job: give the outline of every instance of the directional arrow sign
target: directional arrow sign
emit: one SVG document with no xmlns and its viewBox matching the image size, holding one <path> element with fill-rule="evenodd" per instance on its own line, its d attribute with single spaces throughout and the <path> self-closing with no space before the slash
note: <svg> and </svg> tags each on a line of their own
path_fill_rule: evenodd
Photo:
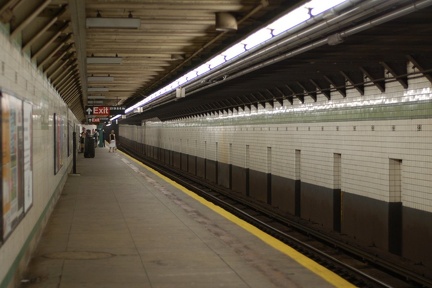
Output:
<svg viewBox="0 0 432 288">
<path fill-rule="evenodd" d="M 88 121 L 90 123 L 100 123 L 101 119 L 102 118 L 89 118 Z"/>
<path fill-rule="evenodd" d="M 86 109 L 87 115 L 102 116 L 109 116 L 110 114 L 110 107 L 108 106 L 86 106 Z"/>
<path fill-rule="evenodd" d="M 110 115 L 110 108 L 106 106 L 94 106 L 93 109 L 93 114 L 96 115 Z"/>
<path fill-rule="evenodd" d="M 122 116 L 125 112 L 125 107 L 119 106 L 86 106 L 87 117 L 88 116 L 110 116 L 122 114 Z"/>
</svg>

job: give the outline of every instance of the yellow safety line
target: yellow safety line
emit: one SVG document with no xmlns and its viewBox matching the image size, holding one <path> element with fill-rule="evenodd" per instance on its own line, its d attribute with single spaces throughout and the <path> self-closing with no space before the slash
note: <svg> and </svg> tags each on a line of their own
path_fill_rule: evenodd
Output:
<svg viewBox="0 0 432 288">
<path fill-rule="evenodd" d="M 126 154 L 121 153 L 165 181 L 214 211 L 254 235 L 264 242 L 288 256 L 303 266 L 328 282 L 336 287 L 346 288 L 357 287 L 326 268 L 277 239 L 269 235 L 245 221 L 230 213 L 218 206 L 210 202 L 198 195 L 158 172 Z"/>
</svg>

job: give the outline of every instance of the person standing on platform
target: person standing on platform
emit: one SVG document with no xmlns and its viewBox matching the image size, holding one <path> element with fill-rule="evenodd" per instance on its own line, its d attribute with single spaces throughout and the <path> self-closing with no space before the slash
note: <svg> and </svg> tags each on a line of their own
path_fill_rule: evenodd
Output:
<svg viewBox="0 0 432 288">
<path fill-rule="evenodd" d="M 109 152 L 115 152 L 116 148 L 116 136 L 114 131 L 113 129 L 109 135 L 109 142 L 110 140 L 109 148 Z"/>
<path fill-rule="evenodd" d="M 93 129 L 93 135 L 92 133 L 94 140 L 94 147 L 96 148 L 98 144 L 98 140 L 99 134 L 97 130 L 98 129 Z"/>
<path fill-rule="evenodd" d="M 80 149 L 79 153 L 83 153 L 84 151 L 84 146 L 86 134 L 85 126 L 84 128 L 83 126 L 82 131 L 80 135 Z"/>
</svg>

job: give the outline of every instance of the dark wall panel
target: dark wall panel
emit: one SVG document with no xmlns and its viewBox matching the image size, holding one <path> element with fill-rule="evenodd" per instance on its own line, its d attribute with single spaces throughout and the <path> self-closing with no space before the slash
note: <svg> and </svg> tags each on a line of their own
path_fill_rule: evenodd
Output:
<svg viewBox="0 0 432 288">
<path fill-rule="evenodd" d="M 163 149 L 161 148 L 157 148 L 157 149 L 156 153 L 155 158 L 160 161 L 161 156 L 163 152 Z"/>
<path fill-rule="evenodd" d="M 347 193 L 343 193 L 342 198 L 342 209 L 341 230 L 342 233 L 349 235 L 365 245 L 370 246 L 374 245 L 386 251 L 388 250 L 388 203 L 369 198 Z"/>
<path fill-rule="evenodd" d="M 213 183 L 216 183 L 217 179 L 216 180 L 217 175 L 216 174 L 217 164 L 215 161 L 211 160 L 206 160 L 206 179 Z"/>
<path fill-rule="evenodd" d="M 156 159 L 156 147 L 152 146 L 151 146 L 149 150 L 150 156 L 152 159 Z"/>
<path fill-rule="evenodd" d="M 205 159 L 198 157 L 197 158 L 196 162 L 197 164 L 197 174 L 196 174 L 198 177 L 205 178 L 205 170 L 206 172 L 205 165 Z"/>
<path fill-rule="evenodd" d="M 188 155 L 187 155 L 183 153 L 181 153 L 181 169 L 184 171 L 188 171 Z"/>
<path fill-rule="evenodd" d="M 337 232 L 341 232 L 341 228 L 342 210 L 341 204 L 342 198 L 342 194 L 341 189 L 333 189 L 333 230 Z"/>
<path fill-rule="evenodd" d="M 168 163 L 168 155 L 169 155 L 167 150 L 166 149 L 162 149 L 160 153 L 161 161 L 164 163 Z"/>
<path fill-rule="evenodd" d="M 164 150 L 164 163 L 166 164 L 170 164 L 170 156 L 171 154 L 169 150 Z"/>
<path fill-rule="evenodd" d="M 432 235 L 432 213 L 427 212 L 405 207 L 403 207 L 402 218 L 402 233 L 403 237 L 402 244 L 402 256 L 413 260 L 417 263 L 423 263 L 423 265 L 428 267 L 429 277 L 432 278 L 432 247 L 431 243 Z"/>
<path fill-rule="evenodd" d="M 171 152 L 172 154 L 172 166 L 176 167 L 174 168 L 179 168 L 180 170 L 181 160 L 181 154 L 178 152 Z"/>
<path fill-rule="evenodd" d="M 142 143 L 141 142 L 140 152 L 141 154 L 145 154 L 145 147 L 146 145 Z"/>
<path fill-rule="evenodd" d="M 241 167 L 235 166 L 233 164 L 232 169 L 232 189 L 234 192 L 238 192 L 244 195 L 246 195 L 246 169 Z"/>
<path fill-rule="evenodd" d="M 252 198 L 261 202 L 267 203 L 267 173 L 257 172 L 259 171 L 250 170 L 250 180 L 249 178 L 250 184 L 250 191 L 249 196 Z"/>
<path fill-rule="evenodd" d="M 222 163 L 218 163 L 218 176 L 217 183 L 222 186 L 226 188 L 229 188 L 229 178 L 230 180 L 229 173 L 230 173 L 229 164 Z"/>
<path fill-rule="evenodd" d="M 281 211 L 289 213 L 294 215 L 295 211 L 295 181 L 290 179 L 278 176 L 272 175 L 272 206 L 281 210 Z"/>
<path fill-rule="evenodd" d="M 320 224 L 329 229 L 333 229 L 333 189 L 318 186 L 302 182 L 301 185 L 300 201 L 301 209 L 301 218 Z"/>
<path fill-rule="evenodd" d="M 194 156 L 188 155 L 188 172 L 194 175 L 196 175 L 196 156 Z"/>
</svg>

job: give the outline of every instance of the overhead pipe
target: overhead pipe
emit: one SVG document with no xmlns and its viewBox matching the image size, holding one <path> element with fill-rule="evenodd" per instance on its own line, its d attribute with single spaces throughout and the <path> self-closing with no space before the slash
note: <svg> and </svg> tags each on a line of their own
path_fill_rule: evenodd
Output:
<svg viewBox="0 0 432 288">
<path fill-rule="evenodd" d="M 315 38 L 335 30 L 344 23 L 349 23 L 355 20 L 359 17 L 363 17 L 368 14 L 371 9 L 375 12 L 377 10 L 376 1 L 371 1 L 358 6 L 357 6 L 350 10 L 329 20 L 325 20 L 329 14 L 337 14 L 347 8 L 347 3 L 341 6 L 333 7 L 331 12 L 321 14 L 306 21 L 290 30 L 288 34 L 279 35 L 271 39 L 264 45 L 255 47 L 246 52 L 244 56 L 241 56 L 239 60 L 215 71 L 211 78 L 217 78 L 222 76 L 231 74 L 232 72 L 240 69 L 245 66 L 249 66 L 254 63 L 267 59 L 276 53 L 280 53 L 282 49 L 286 51 L 291 47 L 293 48 L 298 46 L 303 42 L 309 41 L 313 40 L 310 34 L 319 33 Z M 391 1 L 387 1 L 384 3 L 378 3 L 381 5 L 401 1 L 395 0 Z M 330 25 L 330 21 L 337 22 L 338 26 L 334 27 Z M 349 15 L 360 10 L 361 14 Z M 350 1 L 352 6 L 357 0 L 355 1 Z M 318 25 L 310 26 L 314 23 L 318 23 Z M 196 81 L 194 85 L 200 85 Z M 381 7 L 382 10 L 387 7 Z M 204 74 L 202 78 L 206 78 Z"/>
<path fill-rule="evenodd" d="M 357 33 L 386 22 L 408 14 L 414 11 L 419 10 L 432 5 L 432 0 L 422 0 L 412 4 L 409 6 L 387 14 L 363 24 L 339 33 L 343 38 Z M 250 66 L 251 62 L 255 63 L 264 59 L 268 59 L 268 54 L 273 55 L 277 52 L 280 53 L 280 51 L 274 51 L 275 47 L 284 46 L 279 42 L 270 47 L 259 50 L 259 57 L 250 56 L 223 68 L 210 75 L 213 79 L 225 75 L 229 75 L 229 79 L 234 78 L 233 72 L 243 69 L 244 66 Z M 327 37 L 306 46 L 271 59 L 246 69 L 239 73 L 235 74 L 235 77 L 237 77 L 261 68 L 283 60 L 318 47 L 324 45 L 328 44 L 329 39 Z M 184 87 L 188 90 L 193 89 L 197 86 L 206 86 L 203 88 L 199 88 L 199 92 L 207 87 L 211 87 L 221 83 L 219 82 L 211 84 L 203 83 L 197 81 Z M 299 34 L 289 37 L 289 40 L 295 39 Z M 187 94 L 195 93 L 195 90 L 188 93 Z M 283 43 L 288 42 L 284 38 Z M 294 44 L 298 47 L 297 43 Z"/>
<path fill-rule="evenodd" d="M 325 20 L 330 13 L 337 14 L 347 8 L 362 0 L 352 0 L 332 8 L 329 12 L 323 13 L 304 22 L 298 25 L 288 34 L 279 35 L 273 38 L 266 43 L 266 47 L 261 46 L 255 47 L 249 50 L 247 55 L 240 60 L 230 64 L 218 70 L 211 74 L 205 74 L 192 83 L 183 87 L 190 91 L 186 94 L 190 95 L 221 83 L 221 81 L 214 83 L 209 83 L 201 80 L 204 79 L 213 79 L 221 77 L 225 75 L 230 75 L 229 79 L 235 78 L 261 68 L 305 52 L 323 45 L 328 44 L 329 39 L 327 37 L 314 43 L 285 54 L 280 57 L 273 58 L 234 75 L 231 73 L 241 70 L 245 66 L 249 66 L 254 63 L 267 59 L 273 55 L 280 52 L 280 47 L 287 51 L 287 43 L 292 42 L 290 46 L 299 46 L 298 41 L 313 40 L 299 35 L 307 33 L 301 30 L 307 28 L 310 33 L 319 32 L 323 35 L 339 27 L 343 23 L 350 23 L 360 17 L 366 16 L 377 11 L 377 5 L 376 1 L 370 1 L 357 6 L 352 9 L 329 20 Z M 397 0 L 378 3 L 378 7 L 382 10 L 395 3 L 401 3 Z M 166 101 L 172 102 L 171 93 L 158 100 L 158 106 L 162 105 Z M 420 1 L 421 5 L 414 4 L 411 6 L 416 6 L 422 8 L 427 7 L 432 0 Z M 319 26 L 310 27 L 311 21 L 315 22 L 324 21 L 323 23 L 319 23 Z M 393 19 L 404 15 L 402 8 L 399 16 L 396 12 L 390 14 L 395 14 Z M 337 23 L 330 25 L 328 24 L 333 22 Z M 352 15 L 355 11 L 356 15 Z"/>
<path fill-rule="evenodd" d="M 418 1 L 407 7 L 402 8 L 396 11 L 384 15 L 377 19 L 369 21 L 368 22 L 357 27 L 352 28 L 339 33 L 345 37 L 350 36 L 370 28 L 389 21 L 427 7 L 432 5 L 432 0 L 421 0 L 423 1 Z M 313 43 L 271 59 L 243 70 L 235 74 L 231 74 L 229 78 L 230 79 L 236 78 L 262 68 L 273 64 L 292 57 L 306 52 L 324 45 L 328 44 L 328 38 L 324 38 Z M 206 86 L 198 88 L 186 94 L 190 95 L 195 93 L 220 84 L 220 81 L 215 83 L 207 84 Z"/>
<path fill-rule="evenodd" d="M 325 13 L 325 17 L 323 13 L 306 21 L 294 27 L 290 31 L 290 35 L 295 32 L 303 29 L 310 26 L 311 22 L 318 22 L 323 20 L 329 13 Z M 331 9 L 331 13 L 336 13 L 353 5 L 363 0 L 349 0 L 337 6 L 338 8 L 337 10 L 333 8 Z M 182 63 L 170 72 L 172 72 L 176 70 L 189 60 L 195 56 L 200 52 L 207 46 L 214 42 L 226 32 L 222 32 L 224 33 L 220 34 L 206 45 L 196 52 Z M 254 14 L 258 11 L 264 7 L 262 5 L 268 6 L 268 1 L 262 1 L 261 4 L 254 8 L 249 14 L 244 17 L 238 22 L 239 24 Z M 276 42 L 276 45 L 283 38 L 288 36 L 284 33 L 283 33 L 268 40 L 266 46 Z M 210 76 L 205 74 L 200 77 L 196 78 L 194 82 L 184 87 L 194 88 L 192 87 L 197 86 L 204 82 L 200 79 Z M 256 53 L 263 47 L 257 46 L 259 47 L 254 47 L 246 52 L 245 51 L 245 55 L 239 55 L 240 59 L 247 57 L 247 55 Z M 219 72 L 223 69 L 230 69 L 233 65 L 237 66 L 239 62 L 237 60 L 235 63 L 227 64 L 227 67 L 221 67 L 214 73 L 221 74 L 228 74 L 225 72 Z M 212 76 L 215 74 L 211 74 L 212 78 L 216 78 L 221 76 Z M 167 98 L 171 93 L 162 97 Z M 164 102 L 164 99 L 161 98 L 159 102 Z M 167 76 L 162 77 L 159 81 L 167 77 Z M 252 57 L 257 58 L 254 54 Z M 156 83 L 150 86 L 150 87 L 154 86 Z M 141 91 L 146 89 L 138 89 Z M 206 84 L 200 85 L 202 86 Z"/>
<path fill-rule="evenodd" d="M 252 64 L 250 61 L 263 59 L 259 55 L 265 55 L 262 57 L 268 58 L 270 50 L 278 46 L 283 46 L 287 42 L 292 41 L 293 39 L 299 39 L 300 32 L 307 28 L 323 33 L 322 27 L 310 26 L 314 24 L 322 22 L 332 14 L 337 14 L 363 0 L 349 0 L 335 7 L 331 8 L 328 12 L 317 15 L 291 28 L 288 33 L 283 33 L 269 39 L 266 43 L 253 47 L 237 57 L 238 57 L 237 61 L 233 63 L 222 64 L 220 68 L 214 73 L 221 74 L 227 74 L 224 69 L 229 69 L 234 66 L 238 67 L 239 64 L 244 63 Z M 344 15 L 340 15 L 337 17 L 347 17 L 345 14 Z M 205 74 L 198 79 L 205 78 Z M 368 4 L 377 4 L 372 1 Z M 397 2 L 397 0 L 392 0 L 392 2 Z M 359 8 L 357 5 L 354 10 Z M 364 2 L 360 7 L 365 5 Z M 220 77 L 216 75 L 214 78 Z M 352 10 L 348 11 L 352 13 Z"/>
</svg>

